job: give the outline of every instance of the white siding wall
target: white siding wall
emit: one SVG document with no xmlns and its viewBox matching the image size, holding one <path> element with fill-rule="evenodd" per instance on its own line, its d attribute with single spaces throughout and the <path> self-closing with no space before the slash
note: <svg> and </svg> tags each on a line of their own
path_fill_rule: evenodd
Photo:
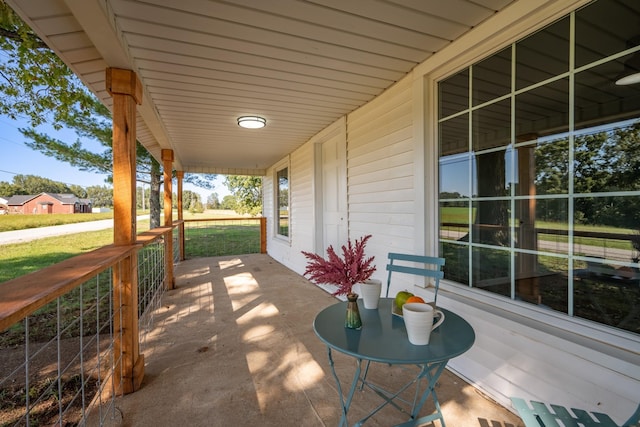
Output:
<svg viewBox="0 0 640 427">
<path fill-rule="evenodd" d="M 274 228 L 275 219 L 274 199 L 276 187 L 275 176 L 276 170 L 287 164 L 287 160 L 283 159 L 267 171 L 267 175 L 264 180 L 264 194 L 265 214 L 268 224 L 267 249 L 269 255 L 297 273 L 301 274 L 305 271 L 306 260 L 300 251 L 314 252 L 316 240 L 321 237 L 315 235 L 316 227 L 316 210 L 320 208 L 315 203 L 316 194 L 315 169 L 316 153 L 315 146 L 323 141 L 323 134 L 327 133 L 340 137 L 344 135 L 344 126 L 342 118 L 291 154 L 289 162 L 290 196 L 290 235 L 288 241 L 275 235 Z"/>
<path fill-rule="evenodd" d="M 347 143 L 349 235 L 352 240 L 368 234 L 373 235 L 367 246 L 367 253 L 376 257 L 377 272 L 372 276 L 380 279 L 386 284 L 385 264 L 388 252 L 416 253 L 416 221 L 423 216 L 416 209 L 417 199 L 421 198 L 414 187 L 415 173 L 422 170 L 422 164 L 416 157 L 414 150 L 413 127 L 413 81 L 409 75 L 376 99 L 348 116 L 347 123 Z M 413 278 L 400 278 L 389 294 L 393 295 L 403 288 L 413 289 Z"/>
<path fill-rule="evenodd" d="M 437 196 L 437 182 L 427 182 L 424 189 L 419 185 L 436 165 L 437 140 L 433 119 L 436 106 L 432 96 L 424 103 L 421 86 L 414 83 L 424 76 L 429 85 L 424 91 L 432 95 L 435 87 L 430 82 L 497 49 L 496 43 L 507 43 L 583 4 L 584 0 L 567 0 L 548 2 L 538 0 L 534 2 L 518 2 L 516 6 L 495 17 L 414 70 L 414 74 L 402 80 L 373 101 L 347 116 L 347 162 L 349 235 L 352 239 L 373 234 L 366 252 L 375 256 L 378 270 L 373 276 L 386 282 L 385 261 L 388 252 L 424 253 L 424 247 L 435 247 L 435 241 L 425 243 L 426 236 L 438 235 L 432 230 L 424 230 L 424 224 L 430 224 L 437 213 L 432 202 Z M 509 396 L 519 396 L 608 413 L 620 424 L 634 411 L 640 399 L 640 339 L 635 335 L 591 324 L 520 303 L 484 295 L 478 291 L 445 283 L 441 287 L 440 304 L 460 314 L 471 323 L 477 334 L 476 344 L 469 352 L 451 361 L 449 367 L 509 408 Z M 304 270 L 305 261 L 299 254 L 299 250 L 312 250 L 318 237 L 314 235 L 314 149 L 311 141 L 291 155 L 291 244 L 273 237 L 273 168 L 265 179 L 265 214 L 270 218 L 268 251 L 276 259 L 300 274 Z M 413 278 L 403 277 L 391 288 L 390 296 L 403 287 L 418 293 L 427 292 L 414 286 Z M 433 207 L 431 212 L 425 212 L 425 206 Z M 425 129 L 424 137 L 417 127 Z"/>
<path fill-rule="evenodd" d="M 291 180 L 290 188 L 292 205 L 291 216 L 291 240 L 290 268 L 300 274 L 304 272 L 305 261 L 301 251 L 313 251 L 314 233 L 315 229 L 314 222 L 315 218 L 314 211 L 314 158 L 314 145 L 310 141 L 291 155 Z"/>
</svg>

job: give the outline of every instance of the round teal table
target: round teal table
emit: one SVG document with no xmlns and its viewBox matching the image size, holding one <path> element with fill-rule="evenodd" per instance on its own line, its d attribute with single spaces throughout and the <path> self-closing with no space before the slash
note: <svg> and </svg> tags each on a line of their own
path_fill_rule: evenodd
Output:
<svg viewBox="0 0 640 427">
<path fill-rule="evenodd" d="M 354 425 L 359 426 L 389 403 L 409 416 L 409 420 L 397 426 L 409 426 L 422 424 L 437 419 L 445 426 L 434 386 L 449 360 L 466 352 L 475 342 L 475 333 L 469 323 L 453 312 L 437 307 L 445 313 L 445 321 L 432 332 L 429 345 L 422 346 L 412 345 L 408 340 L 403 318 L 392 314 L 393 299 L 385 298 L 380 300 L 378 309 L 365 309 L 359 300 L 359 309 L 363 325 L 361 330 L 346 329 L 344 325 L 347 302 L 337 303 L 322 310 L 316 317 L 313 325 L 316 335 L 326 344 L 331 370 L 337 384 L 342 410 L 342 415 L 339 426 L 348 426 L 347 416 L 352 399 L 357 386 L 370 388 L 383 398 L 383 403 Z M 381 386 L 367 381 L 367 373 L 371 362 L 377 362 L 388 365 L 416 365 L 420 368 L 418 374 L 396 392 L 389 392 Z M 356 369 L 347 398 L 343 396 L 341 384 L 336 374 L 332 354 L 332 349 L 353 357 L 357 360 Z M 425 417 L 417 418 L 419 411 L 430 395 L 433 399 L 437 412 Z M 415 395 L 412 403 L 400 398 L 400 394 L 416 383 Z M 410 411 L 406 411 L 396 401 L 401 401 L 411 406 Z M 426 387 L 420 394 L 420 381 L 426 378 Z"/>
</svg>

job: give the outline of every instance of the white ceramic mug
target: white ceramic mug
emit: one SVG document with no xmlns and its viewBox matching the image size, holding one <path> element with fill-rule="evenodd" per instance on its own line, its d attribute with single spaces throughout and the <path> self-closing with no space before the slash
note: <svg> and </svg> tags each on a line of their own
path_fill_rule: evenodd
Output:
<svg viewBox="0 0 640 427">
<path fill-rule="evenodd" d="M 429 343 L 431 332 L 443 322 L 445 317 L 442 311 L 434 308 L 430 305 L 425 303 L 405 303 L 403 306 L 403 316 L 408 336 L 409 342 L 415 345 L 426 345 Z M 435 324 L 433 321 L 435 316 L 440 316 Z"/>
</svg>

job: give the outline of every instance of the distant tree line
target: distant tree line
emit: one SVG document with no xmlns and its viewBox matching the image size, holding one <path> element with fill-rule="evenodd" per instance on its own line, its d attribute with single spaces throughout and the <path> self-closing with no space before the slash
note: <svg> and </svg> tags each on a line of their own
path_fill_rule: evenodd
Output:
<svg viewBox="0 0 640 427">
<path fill-rule="evenodd" d="M 95 207 L 113 207 L 113 192 L 111 187 L 107 186 L 94 186 L 84 187 L 77 185 L 70 185 L 34 175 L 15 175 L 11 183 L 4 181 L 0 181 L 0 197 L 7 198 L 16 195 L 37 195 L 41 193 L 72 194 L 79 198 L 90 199 Z"/>
<path fill-rule="evenodd" d="M 188 190 L 184 190 L 182 195 L 183 209 L 193 213 L 200 213 L 207 209 L 220 209 L 233 210 L 240 214 L 248 213 L 255 216 L 261 214 L 262 206 L 262 189 L 260 177 L 230 176 L 224 183 L 233 194 L 225 196 L 221 202 L 217 193 L 210 194 L 204 204 L 201 198 L 201 194 Z M 68 184 L 33 175 L 19 175 L 15 175 L 11 183 L 4 181 L 0 181 L 0 197 L 7 198 L 16 195 L 36 195 L 42 193 L 72 194 L 80 198 L 90 199 L 94 207 L 113 207 L 113 189 L 109 186 L 95 186 L 83 187 L 78 185 Z M 150 210 L 151 191 L 143 186 L 138 186 L 136 195 L 137 209 Z M 177 194 L 173 193 L 173 207 L 177 209 Z M 161 207 L 164 202 L 161 198 Z"/>
</svg>

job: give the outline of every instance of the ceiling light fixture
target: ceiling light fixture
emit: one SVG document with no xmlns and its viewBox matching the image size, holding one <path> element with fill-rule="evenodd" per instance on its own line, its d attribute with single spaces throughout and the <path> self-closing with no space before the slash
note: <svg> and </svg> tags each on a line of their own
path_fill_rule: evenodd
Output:
<svg viewBox="0 0 640 427">
<path fill-rule="evenodd" d="M 244 128 L 251 129 L 257 129 L 262 128 L 266 126 L 266 119 L 258 116 L 242 116 L 237 118 L 237 122 L 239 126 Z"/>
<path fill-rule="evenodd" d="M 629 59 L 624 63 L 624 72 L 616 78 L 615 85 L 629 85 L 633 84 L 640 83 L 640 52 L 637 52 Z"/>
<path fill-rule="evenodd" d="M 640 83 L 640 51 L 636 51 L 633 55 L 624 62 L 624 69 L 622 73 L 616 77 L 615 84 L 620 86 Z M 627 49 L 640 45 L 640 36 L 636 36 L 626 42 Z"/>
</svg>

